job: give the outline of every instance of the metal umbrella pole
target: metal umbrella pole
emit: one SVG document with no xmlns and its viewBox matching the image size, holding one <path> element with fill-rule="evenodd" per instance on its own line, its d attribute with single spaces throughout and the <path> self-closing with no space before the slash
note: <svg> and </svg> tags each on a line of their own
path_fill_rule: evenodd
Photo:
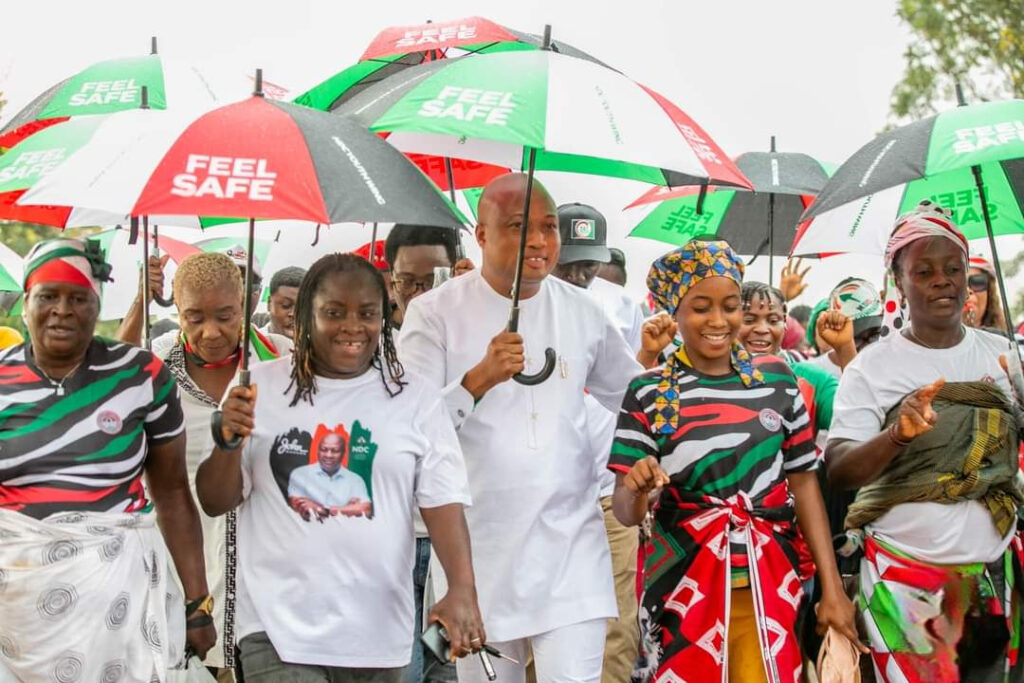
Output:
<svg viewBox="0 0 1024 683">
<path fill-rule="evenodd" d="M 774 242 L 775 192 L 769 192 L 768 197 L 768 220 L 769 272 L 768 282 L 770 286 L 774 286 L 774 269 L 773 265 L 774 253 Z M 772 135 L 770 145 L 770 153 L 776 152 L 776 137 Z"/>
</svg>

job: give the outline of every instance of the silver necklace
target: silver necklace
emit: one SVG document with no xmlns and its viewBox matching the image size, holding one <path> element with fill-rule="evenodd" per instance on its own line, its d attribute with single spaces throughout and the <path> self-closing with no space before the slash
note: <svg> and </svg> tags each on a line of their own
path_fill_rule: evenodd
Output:
<svg viewBox="0 0 1024 683">
<path fill-rule="evenodd" d="M 906 327 L 906 336 L 910 337 L 914 342 L 931 350 L 938 350 L 938 349 L 922 341 L 913 331 L 911 326 Z M 960 335 L 957 341 L 949 347 L 945 348 L 952 348 L 962 342 L 966 334 L 966 328 L 962 323 L 959 329 L 960 331 Z"/>
<path fill-rule="evenodd" d="M 48 379 L 55 388 L 55 395 L 61 397 L 65 395 L 65 390 L 64 385 L 65 381 L 75 373 L 84 361 L 84 358 L 58 381 L 53 379 L 41 366 L 38 366 L 43 375 Z"/>
</svg>

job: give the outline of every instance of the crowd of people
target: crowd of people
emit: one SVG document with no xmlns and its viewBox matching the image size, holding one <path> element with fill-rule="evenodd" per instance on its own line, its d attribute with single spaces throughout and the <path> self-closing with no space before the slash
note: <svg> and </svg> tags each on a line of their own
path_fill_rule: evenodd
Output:
<svg viewBox="0 0 1024 683">
<path fill-rule="evenodd" d="M 625 294 L 625 255 L 607 245 L 607 219 L 585 203 L 557 203 L 536 180 L 524 216 L 527 176 L 512 173 L 493 179 L 480 196 L 475 238 L 483 254 L 478 267 L 462 258 L 457 230 L 397 224 L 386 238 L 382 263 L 340 253 L 271 276 L 267 325 L 245 329 L 245 269 L 239 250 L 185 257 L 172 280 L 178 327 L 149 339 L 141 294 L 112 341 L 95 336 L 100 289 L 111 274 L 95 242 L 64 238 L 38 244 L 25 259 L 25 340 L 12 336 L 0 360 L 0 681 L 165 681 L 187 656 L 197 656 L 218 681 L 482 682 L 601 683 L 708 681 L 794 683 L 811 679 L 872 681 L 1024 681 L 1019 654 L 1024 543 L 1017 527 L 1021 502 L 1019 369 L 989 262 L 974 255 L 948 212 L 926 200 L 894 224 L 884 258 L 890 279 L 882 291 L 864 278 L 843 278 L 816 306 L 789 309 L 805 288 L 801 266 L 787 267 L 778 286 L 744 279 L 744 262 L 725 241 L 696 238 L 651 264 L 643 306 Z M 518 333 L 506 330 L 521 233 L 526 231 Z M 151 259 L 148 270 L 152 294 L 162 296 L 164 259 Z M 543 367 L 552 349 L 555 370 L 540 384 L 515 381 Z M 248 339 L 252 382 L 240 382 L 237 367 Z M 438 623 L 446 648 L 429 643 Z"/>
</svg>

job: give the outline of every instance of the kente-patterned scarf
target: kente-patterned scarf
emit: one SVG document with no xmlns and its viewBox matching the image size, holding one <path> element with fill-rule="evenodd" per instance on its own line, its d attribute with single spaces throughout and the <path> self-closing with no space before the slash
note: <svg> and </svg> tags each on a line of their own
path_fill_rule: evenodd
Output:
<svg viewBox="0 0 1024 683">
<path fill-rule="evenodd" d="M 725 241 L 692 240 L 685 245 L 663 256 L 652 264 L 647 279 L 648 290 L 657 306 L 674 316 L 682 299 L 689 289 L 701 281 L 713 277 L 727 277 L 741 286 L 744 272 L 744 264 Z M 673 433 L 679 428 L 679 385 L 681 377 L 692 366 L 684 348 L 681 344 L 664 364 L 655 397 L 654 431 L 661 433 Z M 763 375 L 754 366 L 750 355 L 739 342 L 734 340 L 731 353 L 731 364 L 747 388 L 764 382 Z"/>
<path fill-rule="evenodd" d="M 239 363 L 241 356 L 241 340 L 238 348 L 229 356 L 219 362 L 208 362 L 198 355 L 188 340 L 183 330 L 180 335 L 180 341 L 187 357 L 200 368 L 207 369 L 213 369 Z M 261 362 L 278 358 L 280 354 L 273 343 L 252 325 L 250 329 L 250 341 L 253 351 Z"/>
</svg>

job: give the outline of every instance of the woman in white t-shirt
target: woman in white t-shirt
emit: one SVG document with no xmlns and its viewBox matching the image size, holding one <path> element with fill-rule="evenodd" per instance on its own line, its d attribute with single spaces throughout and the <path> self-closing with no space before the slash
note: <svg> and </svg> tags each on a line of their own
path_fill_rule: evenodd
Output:
<svg viewBox="0 0 1024 683">
<path fill-rule="evenodd" d="M 465 470 L 454 429 L 438 394 L 417 376 L 406 374 L 395 356 L 387 292 L 381 274 L 362 257 L 335 253 L 316 261 L 302 282 L 296 308 L 294 356 L 252 367 L 252 386 L 231 388 L 222 408 L 223 441 L 237 434 L 245 437 L 244 445 L 233 450 L 218 447 L 200 467 L 197 481 L 200 500 L 208 514 L 218 515 L 238 507 L 238 606 L 235 626 L 245 680 L 398 682 L 410 660 L 414 610 L 411 577 L 414 558 L 413 508 L 418 505 L 449 581 L 449 593 L 435 605 L 428 619 L 443 623 L 451 639 L 453 657 L 480 650 L 486 638 L 477 604 L 468 533 L 462 507 L 469 502 Z"/>
<path fill-rule="evenodd" d="M 860 575 L 861 606 L 879 681 L 971 681 L 989 666 L 1001 671 L 1000 650 L 1008 654 L 1006 639 L 980 634 L 979 622 L 965 624 L 965 616 L 987 614 L 998 629 L 1005 629 L 1015 595 L 996 587 L 994 601 L 989 563 L 1001 564 L 1016 530 L 1017 426 L 1012 409 L 1010 385 L 1000 365 L 1000 355 L 1010 351 L 1007 339 L 962 325 L 961 313 L 967 293 L 967 241 L 950 220 L 949 211 L 926 201 L 898 221 L 887 246 L 886 260 L 910 317 L 909 325 L 895 324 L 882 341 L 864 350 L 845 370 L 837 397 L 826 457 L 830 481 L 837 486 L 860 489 L 846 519 L 846 528 L 863 530 L 864 553 Z M 986 411 L 962 397 L 967 393 L 987 397 Z M 959 423 L 956 409 L 975 417 Z"/>
</svg>

